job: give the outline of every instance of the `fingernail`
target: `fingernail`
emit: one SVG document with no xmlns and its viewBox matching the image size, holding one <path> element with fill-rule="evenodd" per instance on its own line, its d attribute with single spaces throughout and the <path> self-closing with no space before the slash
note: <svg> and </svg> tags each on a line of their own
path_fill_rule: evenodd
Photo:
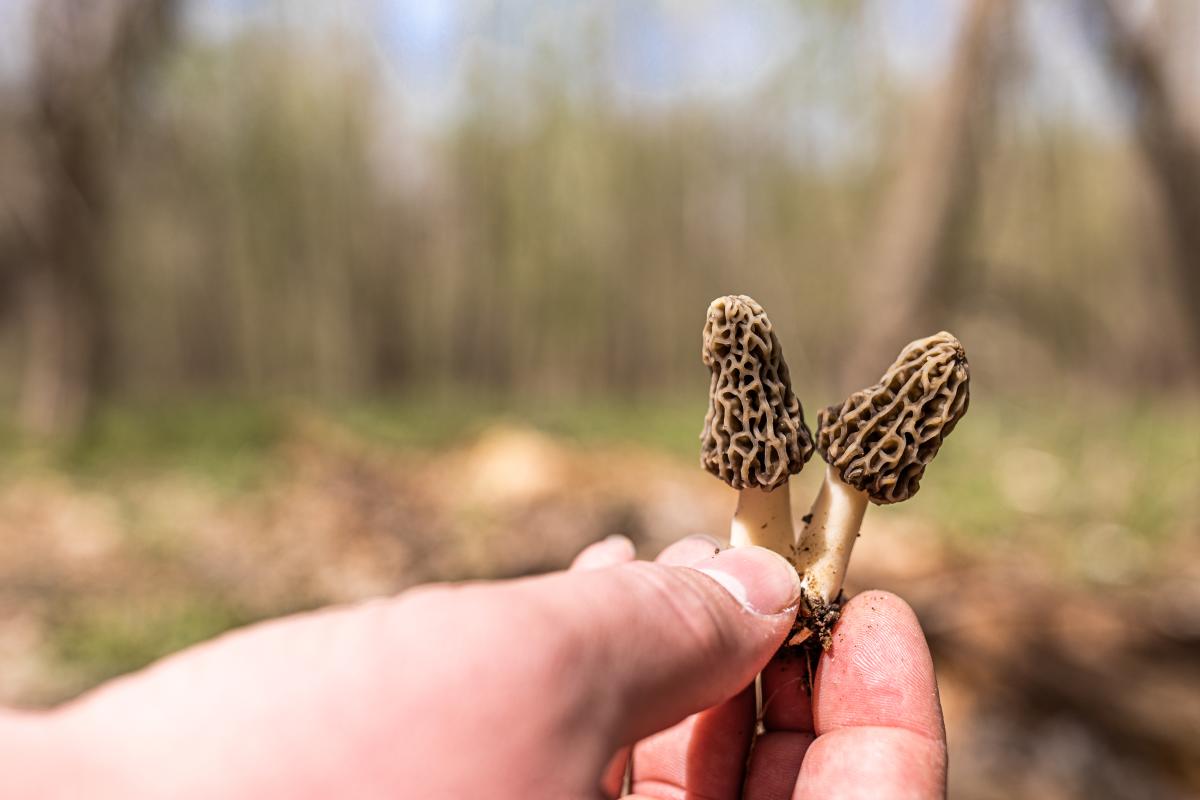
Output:
<svg viewBox="0 0 1200 800">
<path fill-rule="evenodd" d="M 721 550 L 723 546 L 719 540 L 712 536 L 704 533 L 695 533 L 684 537 L 684 541 L 695 541 L 702 542 L 712 547 L 716 551 Z"/>
<path fill-rule="evenodd" d="M 603 539 L 602 543 L 607 546 L 626 551 L 630 557 L 636 556 L 636 548 L 632 540 L 627 536 L 620 534 L 611 534 Z"/>
<path fill-rule="evenodd" d="M 761 547 L 746 546 L 723 551 L 711 560 L 700 570 L 718 582 L 746 608 L 758 614 L 771 615 L 781 613 L 797 604 L 800 593 L 800 579 L 794 567 L 784 557 Z"/>
</svg>

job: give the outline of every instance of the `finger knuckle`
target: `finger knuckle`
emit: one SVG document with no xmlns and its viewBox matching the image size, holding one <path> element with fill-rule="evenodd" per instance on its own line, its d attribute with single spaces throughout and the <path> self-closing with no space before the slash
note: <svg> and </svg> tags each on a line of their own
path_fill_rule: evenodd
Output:
<svg viewBox="0 0 1200 800">
<path fill-rule="evenodd" d="M 646 564 L 644 568 L 646 574 L 644 582 L 654 607 L 661 610 L 667 617 L 666 629 L 679 637 L 681 645 L 696 653 L 699 658 L 714 658 L 728 652 L 737 643 L 728 621 L 728 615 L 723 613 L 717 587 L 708 585 L 712 582 L 700 573 L 686 568 Z"/>
</svg>

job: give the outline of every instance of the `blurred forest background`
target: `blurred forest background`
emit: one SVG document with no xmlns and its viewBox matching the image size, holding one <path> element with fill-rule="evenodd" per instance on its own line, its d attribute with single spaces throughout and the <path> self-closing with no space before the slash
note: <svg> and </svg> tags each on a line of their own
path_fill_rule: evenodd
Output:
<svg viewBox="0 0 1200 800">
<path fill-rule="evenodd" d="M 851 578 L 901 592 L 922 616 L 938 661 L 950 730 L 954 797 L 1175 798 L 1200 791 L 1200 346 L 1200 7 L 1187 0 L 794 0 L 673 2 L 489 0 L 0 0 L 0 652 L 0 701 L 50 704 L 222 629 L 292 610 L 399 590 L 418 581 L 519 575 L 562 566 L 581 545 L 614 531 L 631 535 L 648 555 L 679 534 L 723 531 L 733 497 L 694 466 L 707 384 L 698 349 L 705 306 L 721 293 L 751 293 L 770 311 L 809 415 L 876 378 L 903 343 L 945 327 L 960 336 L 972 360 L 973 406 L 911 504 L 870 514 Z M 810 466 L 797 504 L 816 490 Z"/>
</svg>

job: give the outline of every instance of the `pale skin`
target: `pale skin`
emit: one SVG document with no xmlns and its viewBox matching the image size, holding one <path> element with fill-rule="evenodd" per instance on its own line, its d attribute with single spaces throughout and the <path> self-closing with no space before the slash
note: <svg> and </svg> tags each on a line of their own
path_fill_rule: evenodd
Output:
<svg viewBox="0 0 1200 800">
<path fill-rule="evenodd" d="M 694 536 L 669 546 L 654 563 L 637 562 L 629 540 L 615 537 L 585 549 L 568 572 L 514 581 L 427 587 L 356 607 L 320 611 L 256 625 L 183 652 L 50 712 L 0 714 L 0 796 L 119 798 L 399 797 L 600 798 L 616 796 L 630 742 L 633 748 L 633 788 L 637 798 L 738 798 L 790 798 L 937 798 L 945 794 L 945 737 L 930 655 L 912 610 L 894 595 L 871 591 L 850 599 L 817 674 L 811 703 L 793 663 L 771 659 L 795 617 L 799 582 L 786 561 L 757 547 L 715 553 L 712 540 Z M 763 672 L 765 727 L 744 774 L 754 721 L 752 680 Z"/>
</svg>

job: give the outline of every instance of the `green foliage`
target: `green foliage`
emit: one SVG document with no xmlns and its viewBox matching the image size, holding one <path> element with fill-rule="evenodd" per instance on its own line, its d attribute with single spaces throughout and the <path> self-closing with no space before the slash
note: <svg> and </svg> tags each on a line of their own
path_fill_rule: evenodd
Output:
<svg viewBox="0 0 1200 800">
<path fill-rule="evenodd" d="M 756 86 L 735 97 L 680 96 L 662 104 L 629 102 L 612 79 L 603 5 L 590 6 L 567 40 L 527 42 L 534 57 L 507 67 L 482 50 L 466 53 L 468 80 L 453 114 L 432 124 L 393 92 L 364 43 L 343 32 L 329 40 L 298 35 L 283 25 L 249 25 L 227 39 L 180 42 L 153 99 L 126 129 L 100 269 L 106 282 L 105 391 L 117 403 L 226 395 L 250 401 L 291 396 L 358 403 L 397 394 L 416 397 L 463 385 L 489 396 L 576 402 L 598 395 L 633 404 L 692 384 L 702 311 L 713 296 L 740 291 L 759 297 L 776 321 L 794 373 L 830 385 L 855 347 L 871 253 L 881 200 L 891 186 L 926 97 L 888 74 L 864 3 L 827 0 L 795 6 L 796 49 Z M 1177 344 L 1181 321 L 1129 141 L 1051 115 L 1027 118 L 1004 97 L 974 176 L 973 209 L 959 232 L 954 287 L 944 287 L 935 319 L 968 343 L 983 382 L 1020 392 L 1080 381 L 1124 393 L 1186 381 L 1196 368 Z M 19 346 L 0 347 L 0 396 L 12 396 L 20 379 Z"/>
</svg>

